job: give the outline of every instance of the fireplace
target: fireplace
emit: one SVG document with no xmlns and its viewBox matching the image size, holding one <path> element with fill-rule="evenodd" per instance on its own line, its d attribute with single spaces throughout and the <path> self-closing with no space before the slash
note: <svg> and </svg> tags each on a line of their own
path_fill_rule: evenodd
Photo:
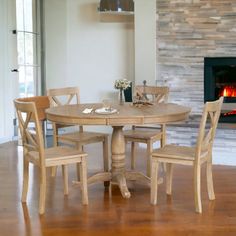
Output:
<svg viewBox="0 0 236 236">
<path fill-rule="evenodd" d="M 216 58 L 204 58 L 204 102 L 209 101 L 217 100 L 220 96 L 224 96 L 224 103 L 222 109 L 222 111 L 219 122 L 236 123 L 236 57 L 218 57 Z"/>
</svg>

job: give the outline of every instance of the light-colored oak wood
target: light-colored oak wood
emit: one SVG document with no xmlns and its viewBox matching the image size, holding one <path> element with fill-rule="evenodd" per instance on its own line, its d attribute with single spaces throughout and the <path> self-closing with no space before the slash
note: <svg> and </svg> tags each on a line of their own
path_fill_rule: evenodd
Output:
<svg viewBox="0 0 236 236">
<path fill-rule="evenodd" d="M 94 112 L 84 115 L 83 110 L 87 108 L 93 108 L 94 110 L 102 107 L 102 104 L 82 104 L 54 107 L 47 109 L 47 117 L 50 121 L 58 123 L 65 123 L 81 125 L 109 125 L 113 127 L 113 131 L 111 143 L 112 161 L 112 182 L 117 183 L 121 191 L 123 197 L 130 197 L 130 194 L 127 188 L 126 181 L 125 158 L 125 141 L 123 133 L 123 126 L 130 124 L 133 125 L 139 125 L 159 123 L 164 123 L 182 121 L 186 119 L 191 109 L 187 107 L 169 103 L 169 104 L 162 103 L 151 106 L 140 107 L 136 107 L 126 102 L 124 105 L 112 104 L 113 108 L 117 109 L 117 113 L 106 115 L 98 114 Z M 105 182 L 109 175 L 103 174 Z M 101 175 L 98 175 L 97 181 L 102 181 L 101 180 Z M 146 176 L 143 176 L 143 180 L 146 181 Z M 93 178 L 93 184 L 96 180 Z"/>
<path fill-rule="evenodd" d="M 34 102 L 23 102 L 22 100 L 16 99 L 14 102 L 19 122 L 23 145 L 24 160 L 23 181 L 22 202 L 26 202 L 27 198 L 28 185 L 29 173 L 28 175 L 29 167 L 29 163 L 36 165 L 40 170 L 40 183 L 39 206 L 39 213 L 42 214 L 45 212 L 46 184 L 46 168 L 56 166 L 62 166 L 63 170 L 64 194 L 68 194 L 68 175 L 66 165 L 71 164 L 79 163 L 81 169 L 82 196 L 83 200 L 83 204 L 88 204 L 87 187 L 87 177 L 86 162 L 87 154 L 85 153 L 69 147 L 56 147 L 45 149 L 43 143 L 42 129 L 41 124 L 39 121 L 37 110 Z M 32 124 L 29 125 L 29 123 L 35 123 L 32 129 Z"/>
<path fill-rule="evenodd" d="M 46 120 L 46 115 L 45 110 L 50 107 L 50 104 L 48 96 L 32 96 L 34 97 L 30 97 L 18 98 L 18 101 L 27 102 L 34 102 L 37 110 L 38 116 L 39 121 L 41 122 L 42 128 L 44 134 L 45 142 L 45 146 L 46 144 L 46 128 L 45 124 Z"/>
<path fill-rule="evenodd" d="M 141 126 L 133 126 L 131 130 L 124 131 L 124 135 L 125 137 L 126 143 L 131 142 L 131 169 L 135 169 L 135 146 L 137 146 L 133 143 L 143 143 L 147 145 L 147 150 L 146 154 L 147 164 L 146 173 L 150 178 L 151 162 L 151 156 L 153 145 L 155 142 L 160 141 L 162 148 L 165 144 L 166 135 L 165 130 L 165 124 L 161 124 L 159 128 L 157 127 L 154 129 L 150 127 Z M 139 85 L 135 87 L 135 94 L 136 94 L 140 97 L 145 97 L 149 102 L 156 103 L 160 103 L 167 102 L 169 93 L 169 89 L 168 87 L 164 87 L 148 86 Z"/>
<path fill-rule="evenodd" d="M 113 179 L 114 183 L 116 179 L 121 190 L 122 195 L 125 199 L 130 197 L 130 193 L 128 190 L 124 173 L 125 173 L 125 142 L 122 129 L 123 129 L 123 126 L 113 126 L 112 141 L 111 145 L 112 151 L 112 155 L 113 159 L 112 164 L 112 181 Z"/>
<path fill-rule="evenodd" d="M 103 156 L 104 170 L 106 173 L 109 169 L 108 143 L 108 134 L 95 132 L 88 132 L 83 130 L 83 126 L 79 125 L 79 131 L 70 133 L 62 134 L 58 134 L 58 130 L 63 127 L 67 127 L 71 124 L 64 124 L 57 122 L 53 123 L 54 139 L 54 146 L 58 146 L 58 143 L 67 144 L 72 144 L 77 146 L 79 150 L 83 150 L 83 146 L 89 144 L 93 143 L 102 142 L 103 146 Z M 50 102 L 51 107 L 65 106 L 71 104 L 80 104 L 80 93 L 78 87 L 68 87 L 66 88 L 49 89 L 47 92 Z M 77 167 L 77 174 L 78 180 L 80 175 L 79 172 L 80 167 Z M 56 172 L 55 167 L 52 171 L 52 176 L 55 176 Z"/>
<path fill-rule="evenodd" d="M 212 171 L 212 150 L 214 138 L 223 100 L 223 96 L 220 99 L 214 102 L 207 102 L 204 107 L 203 113 L 200 125 L 198 137 L 196 146 L 192 147 L 188 147 L 172 145 L 166 145 L 163 147 L 154 151 L 152 154 L 152 159 L 153 165 L 151 177 L 151 203 L 156 205 L 157 199 L 157 186 L 156 179 L 158 172 L 158 163 L 167 163 L 167 180 L 166 193 L 171 195 L 172 178 L 173 168 L 173 164 L 189 165 L 193 166 L 194 170 L 194 192 L 195 206 L 196 212 L 200 213 L 202 212 L 201 195 L 201 166 L 203 163 L 207 163 L 207 183 L 209 199 L 214 200 L 215 198 L 213 186 Z M 209 118 L 210 123 L 207 127 L 207 121 Z"/>
<path fill-rule="evenodd" d="M 155 104 L 151 106 L 147 106 L 139 107 L 134 106 L 130 103 L 126 103 L 123 105 L 116 104 L 112 104 L 112 108 L 117 109 L 117 113 L 107 115 L 98 114 L 94 112 L 88 114 L 84 114 L 83 110 L 87 108 L 92 108 L 95 110 L 102 107 L 102 104 L 98 103 L 88 103 L 86 104 L 78 104 L 55 107 L 52 107 L 46 110 L 47 115 L 47 119 L 56 123 L 68 124 L 91 125 L 108 125 L 112 126 L 119 125 L 125 126 L 126 125 L 143 125 L 165 123 L 169 123 L 181 121 L 185 120 L 188 116 L 191 108 L 184 106 L 179 105 L 172 103 L 165 103 Z"/>
<path fill-rule="evenodd" d="M 150 86 L 138 85 L 136 86 L 135 87 L 135 94 L 142 97 L 144 96 L 151 102 L 160 103 L 165 102 L 163 103 L 167 103 L 168 99 L 169 91 L 169 87 L 165 86 Z"/>
<path fill-rule="evenodd" d="M 50 107 L 50 104 L 48 96 L 35 96 L 31 97 L 27 97 L 21 98 L 16 99 L 19 101 L 26 102 L 34 102 L 35 104 L 38 115 L 39 122 L 40 121 L 45 121 L 46 119 L 46 115 L 45 110 Z"/>
</svg>

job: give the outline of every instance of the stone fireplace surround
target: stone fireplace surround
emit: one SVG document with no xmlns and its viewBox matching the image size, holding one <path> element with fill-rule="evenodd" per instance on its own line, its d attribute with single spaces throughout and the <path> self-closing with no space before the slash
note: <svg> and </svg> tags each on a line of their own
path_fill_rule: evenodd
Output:
<svg viewBox="0 0 236 236">
<path fill-rule="evenodd" d="M 195 144 L 198 126 L 204 102 L 204 57 L 236 57 L 236 2 L 229 0 L 206 0 L 202 1 L 170 0 L 157 0 L 157 85 L 166 85 L 170 87 L 170 101 L 189 106 L 191 106 L 192 110 L 190 118 L 186 124 L 168 126 L 168 143 L 176 143 L 190 145 Z M 236 123 L 226 124 L 220 123 L 218 127 L 213 152 L 213 163 L 220 164 L 236 165 Z"/>
</svg>

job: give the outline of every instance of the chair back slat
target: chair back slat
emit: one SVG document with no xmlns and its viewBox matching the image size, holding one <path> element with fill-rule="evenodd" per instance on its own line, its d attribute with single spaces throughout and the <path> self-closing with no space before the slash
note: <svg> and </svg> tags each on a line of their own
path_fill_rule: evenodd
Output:
<svg viewBox="0 0 236 236">
<path fill-rule="evenodd" d="M 46 120 L 46 115 L 45 110 L 50 107 L 49 99 L 48 96 L 33 96 L 35 97 L 30 97 L 20 98 L 16 99 L 19 101 L 26 102 L 34 102 L 36 106 L 37 111 L 39 120 L 42 121 Z"/>
<path fill-rule="evenodd" d="M 15 99 L 14 102 L 18 118 L 21 135 L 25 154 L 26 154 L 31 151 L 34 151 L 39 153 L 40 163 L 42 166 L 44 163 L 44 144 L 43 140 L 41 123 L 39 122 L 38 115 L 35 103 L 33 102 L 25 102 L 20 99 Z"/>
<path fill-rule="evenodd" d="M 143 96 L 144 93 L 149 100 L 149 101 L 157 103 L 166 102 L 168 101 L 169 92 L 169 88 L 165 86 L 159 87 L 153 86 L 149 86 L 137 85 L 135 88 L 135 94 L 138 94 L 139 96 Z"/>
<path fill-rule="evenodd" d="M 74 100 L 72 99 L 75 99 L 75 104 L 79 104 L 80 103 L 79 94 L 79 88 L 77 87 L 67 87 L 67 88 L 49 89 L 47 93 L 49 97 L 50 105 L 54 107 L 57 106 L 67 105 L 72 104 Z"/>
<path fill-rule="evenodd" d="M 217 126 L 223 101 L 223 97 L 222 96 L 219 100 L 212 102 L 208 102 L 205 104 L 203 113 L 200 125 L 196 149 L 196 161 L 199 161 L 201 156 L 202 157 L 207 155 L 212 152 L 213 143 Z M 209 125 L 206 124 L 209 123 Z"/>
<path fill-rule="evenodd" d="M 80 102 L 80 96 L 79 87 L 66 87 L 68 88 L 63 88 L 49 89 L 47 92 L 50 102 L 50 104 L 52 107 L 66 105 L 75 104 L 79 104 Z M 79 126 L 80 133 L 81 132 L 83 132 L 83 126 Z"/>
</svg>

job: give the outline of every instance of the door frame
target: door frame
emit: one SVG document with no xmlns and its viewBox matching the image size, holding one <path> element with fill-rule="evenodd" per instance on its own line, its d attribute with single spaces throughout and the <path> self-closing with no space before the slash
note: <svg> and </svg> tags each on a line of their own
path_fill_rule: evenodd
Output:
<svg viewBox="0 0 236 236">
<path fill-rule="evenodd" d="M 3 53 L 4 62 L 3 69 L 3 76 L 1 79 L 3 89 L 1 95 L 0 93 L 0 98 L 2 102 L 3 107 L 2 109 L 3 113 L 0 117 L 0 121 L 2 125 L 2 131 L 0 137 L 0 143 L 11 141 L 14 135 L 14 127 L 13 123 L 15 116 L 15 111 L 13 101 L 16 96 L 15 95 L 18 90 L 17 86 L 18 82 L 18 72 L 12 72 L 13 69 L 17 69 L 17 56 L 16 37 L 13 33 L 13 31 L 16 27 L 15 0 L 1 0 L 4 14 L 3 15 L 4 25 L 2 28 L 3 39 L 3 43 L 2 47 L 4 48 Z"/>
</svg>

